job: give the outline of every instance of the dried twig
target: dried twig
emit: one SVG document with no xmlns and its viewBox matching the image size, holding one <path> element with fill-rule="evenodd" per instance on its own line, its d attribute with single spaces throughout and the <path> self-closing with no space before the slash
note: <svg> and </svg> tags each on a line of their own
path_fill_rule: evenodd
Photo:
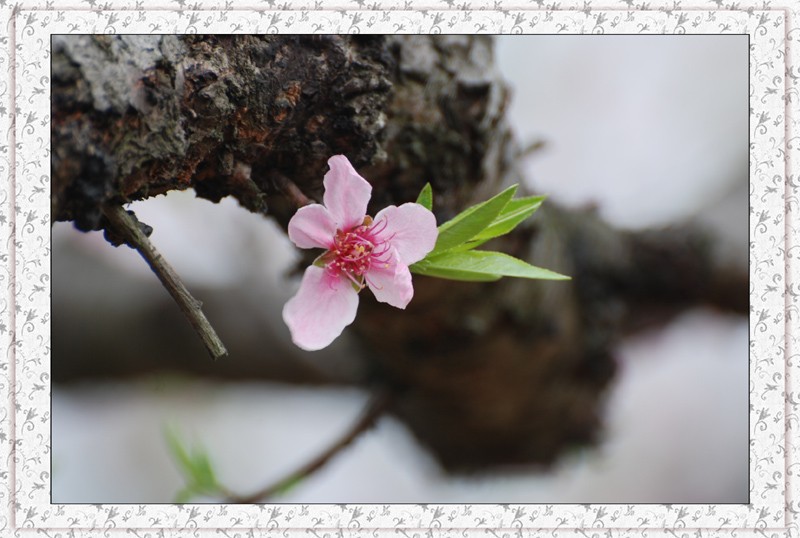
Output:
<svg viewBox="0 0 800 538">
<path fill-rule="evenodd" d="M 182 282 L 175 271 L 158 252 L 140 228 L 138 221 L 130 214 L 120 206 L 104 206 L 104 213 L 116 233 L 130 246 L 139 252 L 179 306 L 203 342 L 206 348 L 215 360 L 227 355 L 226 348 L 201 310 L 202 303 L 193 297 Z"/>
</svg>

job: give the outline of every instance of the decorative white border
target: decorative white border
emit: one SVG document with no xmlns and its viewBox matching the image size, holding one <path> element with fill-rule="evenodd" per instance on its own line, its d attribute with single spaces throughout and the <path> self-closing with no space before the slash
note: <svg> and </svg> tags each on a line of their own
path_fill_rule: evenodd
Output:
<svg viewBox="0 0 800 538">
<path fill-rule="evenodd" d="M 7 509 L 0 514 L 0 535 L 108 535 L 209 536 L 236 534 L 250 528 L 264 528 L 291 534 L 432 533 L 545 535 L 584 533 L 611 535 L 655 534 L 702 535 L 730 534 L 797 535 L 797 445 L 800 393 L 792 382 L 797 373 L 796 336 L 789 325 L 799 316 L 800 289 L 797 278 L 800 230 L 797 163 L 800 133 L 796 111 L 800 70 L 790 62 L 800 33 L 795 25 L 800 9 L 747 0 L 722 8 L 722 1 L 685 0 L 664 8 L 648 4 L 638 11 L 628 2 L 566 0 L 554 6 L 539 0 L 481 10 L 485 6 L 469 1 L 450 11 L 452 1 L 430 2 L 426 11 L 362 10 L 364 0 L 342 2 L 338 11 L 315 11 L 309 0 L 277 12 L 273 0 L 251 0 L 248 10 L 218 11 L 212 0 L 202 0 L 188 8 L 183 1 L 139 0 L 131 11 L 115 0 L 98 7 L 94 0 L 76 6 L 65 0 L 51 0 L 43 9 L 24 2 L 16 6 L 0 5 L 0 26 L 8 41 L 0 41 L 0 72 L 9 76 L 0 80 L 0 133 L 0 174 L 10 180 L 0 184 L 0 235 L 3 239 L 0 308 L 0 390 L 6 401 L 0 413 L 0 498 Z M 751 239 L 751 493 L 749 505 L 182 505 L 51 505 L 49 499 L 49 365 L 50 361 L 49 276 L 50 237 L 49 206 L 49 117 L 50 33 L 392 33 L 411 33 L 745 33 L 750 35 Z"/>
</svg>

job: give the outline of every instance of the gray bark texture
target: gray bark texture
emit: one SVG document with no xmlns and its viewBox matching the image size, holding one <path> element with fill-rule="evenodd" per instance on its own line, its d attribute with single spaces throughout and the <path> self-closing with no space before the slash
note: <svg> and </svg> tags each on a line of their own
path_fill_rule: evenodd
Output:
<svg viewBox="0 0 800 538">
<path fill-rule="evenodd" d="M 493 67 L 491 38 L 474 36 L 55 36 L 53 43 L 53 219 L 71 221 L 81 230 L 103 229 L 102 207 L 190 187 L 212 202 L 230 194 L 249 210 L 273 217 L 282 227 L 305 200 L 320 200 L 327 158 L 344 153 L 373 187 L 370 214 L 387 205 L 412 201 L 426 182 L 432 183 L 438 222 L 522 179 L 517 164 L 519 153 L 504 117 L 509 92 Z M 572 277 L 568 283 L 506 279 L 493 283 L 461 283 L 415 276 L 415 297 L 405 312 L 377 303 L 365 294 L 353 329 L 369 368 L 360 383 L 390 386 L 398 395 L 392 410 L 449 470 L 467 470 L 507 464 L 548 464 L 570 447 L 594 442 L 600 429 L 600 402 L 616 367 L 610 351 L 619 336 L 649 320 L 656 321 L 691 305 L 704 303 L 743 313 L 747 311 L 747 275 L 715 264 L 708 237 L 693 228 L 632 233 L 613 229 L 590 211 L 567 211 L 548 201 L 532 220 L 490 246 Z"/>
</svg>

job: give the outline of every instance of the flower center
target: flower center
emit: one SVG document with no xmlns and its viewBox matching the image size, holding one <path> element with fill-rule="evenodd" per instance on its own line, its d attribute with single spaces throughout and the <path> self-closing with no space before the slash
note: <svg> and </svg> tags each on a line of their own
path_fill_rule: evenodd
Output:
<svg viewBox="0 0 800 538">
<path fill-rule="evenodd" d="M 334 248 L 329 252 L 333 255 L 333 259 L 328 265 L 329 270 L 338 273 L 344 272 L 354 277 L 361 277 L 370 269 L 371 259 L 375 246 L 368 238 L 368 229 L 364 226 L 360 226 L 348 232 L 338 230 L 334 239 Z"/>
<path fill-rule="evenodd" d="M 354 285 L 360 289 L 365 285 L 365 276 L 374 262 L 381 263 L 386 261 L 381 258 L 389 251 L 388 243 L 378 237 L 380 233 L 385 227 L 385 223 L 372 227 L 372 220 L 368 215 L 362 224 L 348 231 L 337 230 L 333 247 L 320 258 L 329 274 L 333 276 L 343 276 L 352 281 Z"/>
</svg>

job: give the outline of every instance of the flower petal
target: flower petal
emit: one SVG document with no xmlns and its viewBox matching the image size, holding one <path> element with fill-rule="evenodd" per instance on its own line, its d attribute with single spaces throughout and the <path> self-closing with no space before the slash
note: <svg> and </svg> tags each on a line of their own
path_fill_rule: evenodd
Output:
<svg viewBox="0 0 800 538">
<path fill-rule="evenodd" d="M 363 223 L 372 189 L 371 185 L 355 171 L 348 159 L 343 155 L 337 155 L 330 158 L 328 162 L 330 169 L 324 177 L 324 184 L 325 190 L 323 198 L 323 202 L 334 218 L 339 229 L 347 231 Z"/>
<path fill-rule="evenodd" d="M 290 330 L 293 342 L 300 348 L 311 351 L 324 348 L 340 335 L 346 326 L 352 323 L 355 318 L 358 304 L 358 293 L 347 279 L 331 276 L 324 268 L 309 266 L 305 272 L 299 290 L 283 307 L 283 318 Z"/>
<path fill-rule="evenodd" d="M 398 308 L 404 309 L 413 297 L 412 277 L 407 265 L 400 263 L 396 249 L 392 249 L 390 259 L 385 263 L 373 263 L 366 275 L 367 284 L 377 300 Z"/>
<path fill-rule="evenodd" d="M 326 208 L 319 204 L 312 204 L 300 208 L 290 220 L 288 226 L 288 234 L 291 241 L 299 248 L 322 248 L 329 249 L 333 244 L 337 226 L 335 219 Z"/>
<path fill-rule="evenodd" d="M 372 229 L 378 231 L 379 238 L 396 248 L 401 262 L 406 265 L 410 265 L 422 259 L 434 248 L 438 235 L 438 231 L 433 213 L 421 205 L 414 203 L 407 203 L 400 206 L 390 206 L 383 209 L 376 215 Z"/>
</svg>

